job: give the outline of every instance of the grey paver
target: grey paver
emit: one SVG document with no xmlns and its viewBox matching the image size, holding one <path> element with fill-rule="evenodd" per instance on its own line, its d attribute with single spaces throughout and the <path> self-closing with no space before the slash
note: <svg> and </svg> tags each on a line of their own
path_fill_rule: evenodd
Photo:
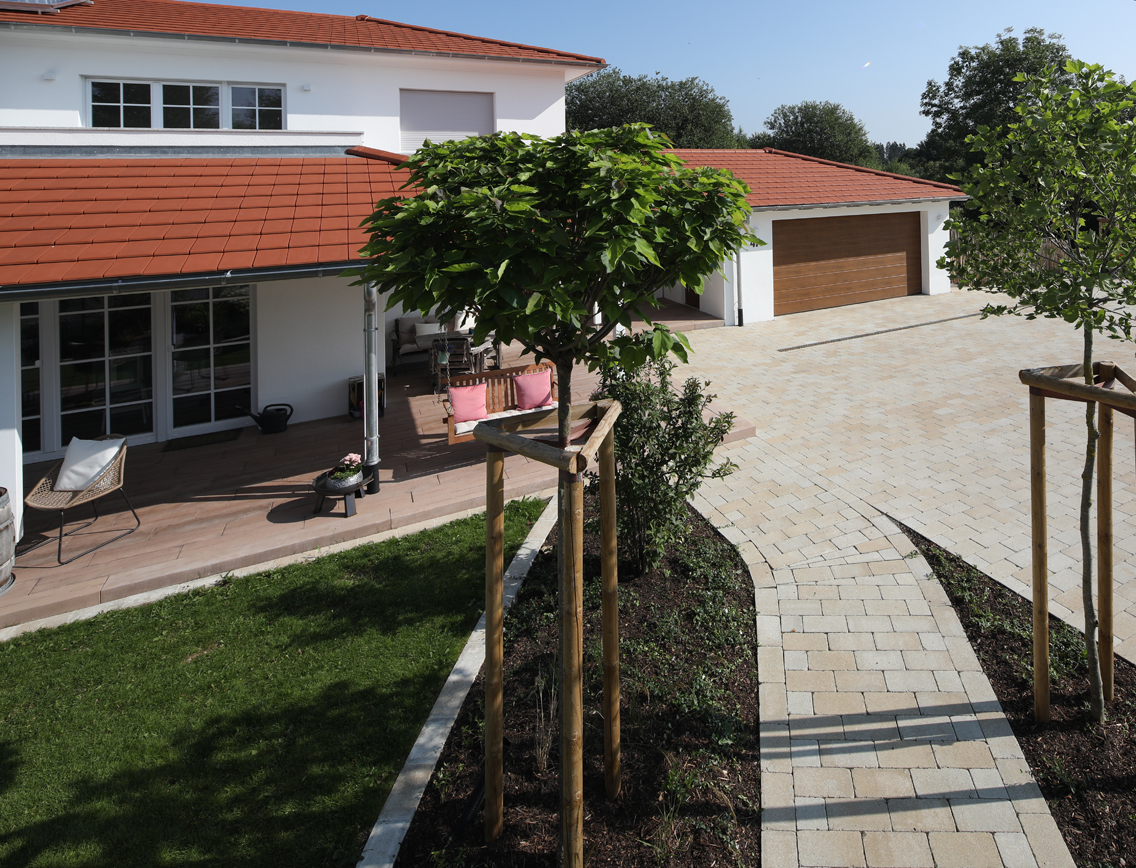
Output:
<svg viewBox="0 0 1136 868">
<path fill-rule="evenodd" d="M 989 833 L 961 832 L 930 832 L 928 837 L 937 868 L 1001 868 L 1003 862 L 993 835 Z"/>
<path fill-rule="evenodd" d="M 934 868 L 934 862 L 926 834 L 911 832 L 867 832 L 864 837 L 865 854 L 868 865 L 874 868 Z"/>
<path fill-rule="evenodd" d="M 922 832 L 939 831 L 954 831 L 956 828 L 953 814 L 946 799 L 921 798 L 917 799 L 901 799 L 889 800 L 888 805 L 894 831 L 918 831 Z"/>
</svg>

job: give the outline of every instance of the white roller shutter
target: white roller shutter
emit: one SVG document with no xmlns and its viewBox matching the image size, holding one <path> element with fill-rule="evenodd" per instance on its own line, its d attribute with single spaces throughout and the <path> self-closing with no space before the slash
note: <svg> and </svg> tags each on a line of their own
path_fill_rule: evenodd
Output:
<svg viewBox="0 0 1136 868">
<path fill-rule="evenodd" d="M 490 134 L 496 131 L 492 93 L 452 92 L 442 91 L 400 90 L 400 105 L 401 150 L 408 155 L 419 148 L 426 139 L 436 142 L 460 139 L 470 136 Z"/>
</svg>

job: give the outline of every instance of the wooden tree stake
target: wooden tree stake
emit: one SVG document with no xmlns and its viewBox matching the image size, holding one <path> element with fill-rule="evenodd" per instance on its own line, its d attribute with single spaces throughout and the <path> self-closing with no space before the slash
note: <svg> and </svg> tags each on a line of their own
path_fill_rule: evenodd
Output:
<svg viewBox="0 0 1136 868">
<path fill-rule="evenodd" d="M 619 658 L 619 634 L 615 469 L 614 434 L 609 430 L 604 437 L 599 448 L 599 466 L 601 513 L 602 587 L 602 641 L 604 692 L 604 725 L 605 791 L 608 798 L 613 799 L 619 795 L 621 788 L 620 683 Z"/>
<path fill-rule="evenodd" d="M 1098 469 L 1097 484 L 1097 519 L 1099 642 L 1098 650 L 1104 698 L 1111 703 L 1114 698 L 1113 599 L 1113 513 L 1112 470 L 1114 419 L 1113 408 L 1098 403 L 1099 413 Z"/>
<path fill-rule="evenodd" d="M 1031 492 L 1032 520 L 1032 559 L 1035 721 L 1047 723 L 1050 719 L 1050 691 L 1049 668 L 1047 531 L 1045 436 L 1045 398 L 1031 388 L 1030 404 Z"/>
<path fill-rule="evenodd" d="M 583 545 L 583 489 L 582 474 L 563 471 L 561 475 L 562 506 L 564 510 L 560 544 L 563 555 L 560 583 L 560 622 L 562 703 L 560 752 L 561 772 L 561 847 L 563 868 L 583 868 L 583 770 L 582 751 L 583 727 L 582 664 L 583 638 L 582 567 Z"/>
<path fill-rule="evenodd" d="M 504 514 L 504 454 L 499 448 L 489 447 L 487 451 L 486 523 L 485 676 L 485 797 L 484 820 L 486 842 L 492 842 L 501 835 L 503 820 L 503 588 L 504 566 L 503 560 Z"/>
</svg>

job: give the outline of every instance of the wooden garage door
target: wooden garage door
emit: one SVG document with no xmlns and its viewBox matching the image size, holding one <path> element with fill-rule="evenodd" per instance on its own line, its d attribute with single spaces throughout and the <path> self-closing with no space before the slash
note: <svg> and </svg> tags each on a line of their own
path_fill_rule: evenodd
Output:
<svg viewBox="0 0 1136 868">
<path fill-rule="evenodd" d="M 920 217 L 918 211 L 909 213 L 773 221 L 774 314 L 778 315 L 921 293 Z"/>
</svg>

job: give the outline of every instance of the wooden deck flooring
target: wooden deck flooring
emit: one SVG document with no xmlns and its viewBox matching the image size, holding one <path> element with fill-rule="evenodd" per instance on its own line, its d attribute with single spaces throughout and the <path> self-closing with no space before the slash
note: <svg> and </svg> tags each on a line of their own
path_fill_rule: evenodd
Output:
<svg viewBox="0 0 1136 868">
<path fill-rule="evenodd" d="M 249 426 L 233 441 L 170 451 L 163 442 L 128 449 L 125 489 L 143 521 L 139 531 L 65 566 L 56 565 L 54 542 L 17 559 L 14 586 L 0 598 L 0 628 L 28 622 L 359 538 L 484 506 L 484 447 L 477 442 L 448 446 L 441 403 L 432 391 L 424 362 L 388 376 L 388 404 L 380 425 L 380 493 L 357 500 L 357 516 L 346 518 L 342 499 L 326 502 L 322 514 L 312 514 L 316 501 L 310 481 L 348 452 L 363 452 L 363 423 L 346 416 L 292 425 L 283 434 L 265 435 Z M 555 485 L 555 470 L 520 456 L 508 455 L 505 465 L 507 498 L 543 491 Z M 97 524 L 65 541 L 64 555 L 91 546 L 134 522 L 116 493 L 99 502 L 107 511 Z M 54 515 L 27 510 L 21 550 L 53 530 Z M 586 400 L 597 378 L 580 368 L 574 376 L 573 391 L 576 400 Z M 703 314 L 691 315 L 667 317 L 678 329 L 720 324 Z M 25 483 L 30 490 L 48 465 L 25 467 Z M 731 440 L 751 434 L 753 427 L 743 421 Z M 506 353 L 506 364 L 512 364 L 520 353 Z"/>
</svg>

